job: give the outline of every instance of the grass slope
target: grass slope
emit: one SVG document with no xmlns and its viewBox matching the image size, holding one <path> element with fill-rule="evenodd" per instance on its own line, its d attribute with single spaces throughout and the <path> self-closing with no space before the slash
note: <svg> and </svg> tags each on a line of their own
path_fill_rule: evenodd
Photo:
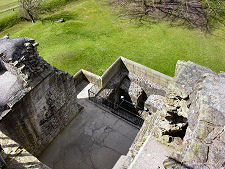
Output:
<svg viewBox="0 0 225 169">
<path fill-rule="evenodd" d="M 13 7 L 17 6 L 18 2 L 18 0 L 0 0 L 0 31 L 5 30 L 3 29 L 9 28 L 20 22 L 20 21 L 17 16 L 18 15 L 18 11 L 17 9 L 13 10 L 7 10 Z M 3 11 L 5 12 L 2 12 Z"/>
<path fill-rule="evenodd" d="M 20 23 L 20 19 L 18 17 L 18 11 L 16 8 L 14 11 L 10 10 L 2 13 L 0 15 L 0 31 L 3 31 L 5 29 L 10 28 L 15 25 L 19 23 Z"/>
<path fill-rule="evenodd" d="M 111 8 L 93 0 L 89 0 L 78 3 L 71 7 L 50 16 L 34 24 L 23 23 L 1 33 L 1 36 L 7 32 L 11 33 L 13 37 L 22 36 L 27 36 L 35 39 L 40 43 L 39 54 L 56 67 L 74 75 L 78 70 L 82 68 L 97 74 L 101 75 L 119 56 L 123 56 L 154 69 L 171 76 L 173 76 L 177 60 L 189 60 L 208 67 L 217 72 L 221 70 L 225 71 L 225 47 L 224 30 L 214 32 L 215 36 L 206 36 L 195 30 L 190 30 L 180 27 L 171 27 L 167 24 L 147 24 L 141 26 L 124 19 L 122 20 L 114 15 Z M 62 17 L 66 19 L 66 23 L 57 23 L 56 21 Z"/>
<path fill-rule="evenodd" d="M 18 4 L 18 0 L 0 0 L 0 11 L 8 9 L 14 7 Z"/>
</svg>

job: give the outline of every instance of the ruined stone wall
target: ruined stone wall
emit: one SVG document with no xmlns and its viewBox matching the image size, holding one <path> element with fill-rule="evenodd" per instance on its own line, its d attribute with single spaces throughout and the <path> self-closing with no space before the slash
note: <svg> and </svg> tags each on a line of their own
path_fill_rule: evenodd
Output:
<svg viewBox="0 0 225 169">
<path fill-rule="evenodd" d="M 99 80 L 102 84 L 101 86 L 97 85 L 91 88 L 91 90 L 93 93 L 98 95 L 99 99 L 107 98 L 112 102 L 118 103 L 118 99 L 122 93 L 120 92 L 122 89 L 123 95 L 129 96 L 124 99 L 130 102 L 134 102 L 141 107 L 145 106 L 145 107 L 149 108 L 151 112 L 155 112 L 155 111 L 164 104 L 162 100 L 166 93 L 166 88 L 169 83 L 172 79 L 172 78 L 168 76 L 156 71 L 134 62 L 125 58 L 120 57 L 112 65 L 103 75 Z M 141 100 L 142 104 L 137 103 L 137 100 Z M 142 97 L 144 94 L 144 98 Z"/>
<path fill-rule="evenodd" d="M 82 107 L 76 102 L 76 93 L 77 95 L 76 87 L 80 78 L 75 78 L 67 73 L 58 70 L 50 65 L 40 57 L 37 51 L 37 43 L 33 40 L 29 38 L 19 38 L 11 39 L 7 38 L 5 39 L 0 39 L 1 43 L 0 48 L 1 57 L 0 58 L 6 68 L 4 72 L 0 76 L 4 80 L 0 82 L 0 103 L 7 108 L 3 109 L 1 113 L 0 130 L 6 135 L 20 144 L 24 148 L 33 154 L 38 155 L 77 114 L 81 111 Z M 11 77 L 15 77 L 13 82 Z M 8 88 L 7 85 L 11 85 Z"/>
<path fill-rule="evenodd" d="M 38 55 L 37 48 L 37 44 L 33 39 L 27 38 L 20 38 L 10 39 L 7 37 L 0 40 L 0 129 L 3 135 L 10 139 L 14 140 L 31 153 L 37 155 L 41 152 L 74 117 L 81 111 L 82 107 L 77 103 L 76 96 L 78 92 L 77 89 L 81 81 L 88 81 L 94 83 L 98 78 L 100 83 L 96 85 L 100 99 L 101 103 L 106 98 L 110 99 L 118 103 L 124 93 L 120 93 L 122 88 L 128 94 L 130 101 L 139 105 L 140 99 L 146 94 L 144 107 L 148 107 L 152 113 L 146 112 L 145 121 L 128 154 L 132 158 L 134 158 L 147 138 L 150 136 L 154 136 L 162 143 L 173 148 L 176 152 L 173 156 L 169 157 L 164 163 L 164 168 L 211 168 L 215 169 L 225 167 L 224 159 L 225 155 L 225 91 L 225 73 L 218 74 L 209 69 L 191 62 L 178 61 L 174 79 L 170 77 L 131 61 L 121 57 L 116 61 L 102 77 L 97 76 L 89 72 L 82 70 L 73 77 L 65 72 L 58 70 L 51 66 Z M 155 110 L 150 108 L 156 106 L 160 101 L 161 105 Z M 153 99 L 157 99 L 156 103 Z M 165 96 L 164 100 L 161 99 Z"/>
<path fill-rule="evenodd" d="M 54 138 L 58 134 L 76 115 L 80 110 L 81 106 L 76 103 L 76 97 L 74 96 L 76 91 L 74 84 L 73 78 L 66 75 L 62 73 L 61 76 L 58 72 L 50 75 L 42 82 L 32 90 L 24 97 L 17 103 L 13 106 L 11 111 L 2 119 L 0 124 L 0 128 L 3 132 L 16 141 L 29 151 L 35 154 L 39 154 Z"/>
<path fill-rule="evenodd" d="M 225 79 L 224 72 L 218 74 L 207 68 L 191 62 L 177 61 L 175 76 L 168 86 L 164 100 L 165 104 L 162 109 L 147 117 L 128 154 L 130 156 L 134 158 L 148 137 L 153 136 L 157 138 L 159 142 L 173 149 L 175 153 L 163 162 L 165 168 L 170 169 L 184 169 L 188 168 L 199 169 L 216 169 L 225 167 L 225 163 L 224 159 L 225 155 L 225 106 Z"/>
<path fill-rule="evenodd" d="M 0 74 L 0 109 L 3 111 L 0 111 L 0 115 L 3 116 L 9 112 L 12 106 L 16 103 L 27 93 L 38 84 L 45 78 L 54 71 L 53 67 L 47 63 L 44 59 L 39 56 L 37 49 L 38 44 L 33 39 L 25 37 L 26 38 L 20 38 L 22 37 L 10 39 L 9 37 L 5 37 L 0 40 L 0 60 L 4 69 Z"/>
<path fill-rule="evenodd" d="M 175 84 L 171 86 L 169 93 L 170 97 L 169 101 L 174 113 L 187 118 L 188 127 L 184 136 L 182 146 L 181 144 L 181 149 L 165 162 L 165 167 L 170 168 L 188 168 L 204 169 L 208 168 L 212 169 L 225 168 L 225 163 L 224 159 L 225 155 L 225 80 L 224 71 L 218 74 L 205 67 L 196 64 L 191 62 L 185 62 L 182 61 L 178 62 L 175 77 Z"/>
</svg>

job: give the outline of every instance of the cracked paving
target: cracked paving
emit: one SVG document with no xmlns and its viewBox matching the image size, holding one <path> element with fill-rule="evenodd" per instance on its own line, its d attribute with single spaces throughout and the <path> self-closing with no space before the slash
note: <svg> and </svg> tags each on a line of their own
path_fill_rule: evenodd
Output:
<svg viewBox="0 0 225 169">
<path fill-rule="evenodd" d="M 41 155 L 39 159 L 50 167 L 56 169 L 111 169 L 117 161 L 121 155 L 126 155 L 137 134 L 139 130 L 133 126 L 128 123 L 109 113 L 101 109 L 94 104 L 87 100 L 87 90 L 92 86 L 89 84 L 77 95 L 79 102 L 85 109 L 75 118 L 71 122 L 61 133 L 48 147 Z"/>
</svg>

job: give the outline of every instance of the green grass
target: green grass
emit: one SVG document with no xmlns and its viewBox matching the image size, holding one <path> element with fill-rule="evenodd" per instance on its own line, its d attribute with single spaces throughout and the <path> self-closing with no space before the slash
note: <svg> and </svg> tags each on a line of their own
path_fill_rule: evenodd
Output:
<svg viewBox="0 0 225 169">
<path fill-rule="evenodd" d="M 8 9 L 14 7 L 18 4 L 18 0 L 0 0 L 0 11 Z"/>
<path fill-rule="evenodd" d="M 1 11 L 1 7 L 3 11 L 4 10 L 14 6 L 18 4 L 18 0 L 7 0 L 9 1 L 4 0 L 0 0 L 1 4 L 0 5 L 0 31 L 3 31 L 8 28 L 8 29 L 17 24 L 22 22 L 20 19 L 19 14 L 19 10 L 18 8 L 9 10 L 2 12 Z M 68 4 L 74 1 L 78 1 L 76 0 L 43 0 L 43 2 L 40 7 L 39 12 L 40 13 L 39 18 L 42 18 L 54 12 L 62 9 Z"/>
<path fill-rule="evenodd" d="M 49 12 L 54 11 L 58 10 L 57 11 L 66 5 L 74 1 L 78 1 L 76 0 L 44 0 L 42 4 L 41 5 L 41 11 L 44 12 Z"/>
<path fill-rule="evenodd" d="M 12 37 L 23 36 L 27 36 L 35 39 L 40 43 L 39 50 L 40 55 L 50 63 L 56 67 L 74 75 L 78 70 L 82 68 L 100 75 L 120 56 L 130 59 L 168 75 L 173 76 L 177 60 L 189 60 L 208 67 L 217 72 L 221 71 L 225 71 L 225 29 L 221 28 L 213 32 L 215 36 L 205 35 L 197 30 L 192 30 L 181 27 L 172 27 L 165 23 L 161 23 L 141 25 L 128 20 L 119 18 L 114 14 L 112 9 L 108 6 L 102 6 L 102 4 L 93 0 L 77 3 L 73 3 L 72 7 L 47 17 L 34 24 L 22 23 L 1 33 L 2 37 L 7 31 L 11 33 Z M 57 23 L 56 21 L 63 16 L 66 20 L 66 23 Z"/>
<path fill-rule="evenodd" d="M 0 31 L 5 30 L 3 29 L 9 28 L 20 22 L 20 20 L 18 18 L 18 11 L 17 9 L 13 10 L 12 9 L 10 10 L 6 10 L 16 6 L 18 4 L 18 0 L 0 0 L 0 26 Z M 5 11 L 3 12 L 1 12 L 1 11 Z"/>
<path fill-rule="evenodd" d="M 0 14 L 0 31 L 2 31 L 7 28 L 9 28 L 19 23 L 20 21 L 20 19 L 18 17 L 18 11 L 17 9 L 13 11 L 11 10 L 1 13 Z"/>
</svg>

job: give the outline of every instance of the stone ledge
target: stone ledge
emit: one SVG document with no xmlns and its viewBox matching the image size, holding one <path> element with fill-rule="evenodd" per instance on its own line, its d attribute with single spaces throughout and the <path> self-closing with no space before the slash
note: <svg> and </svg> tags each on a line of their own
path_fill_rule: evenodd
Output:
<svg viewBox="0 0 225 169">
<path fill-rule="evenodd" d="M 49 167 L 42 163 L 35 157 L 24 149 L 17 143 L 0 131 L 0 143 L 2 146 L 4 150 L 4 153 L 2 153 L 3 158 L 6 162 L 7 166 L 8 169 L 25 169 L 29 168 L 40 169 L 50 169 Z"/>
</svg>

